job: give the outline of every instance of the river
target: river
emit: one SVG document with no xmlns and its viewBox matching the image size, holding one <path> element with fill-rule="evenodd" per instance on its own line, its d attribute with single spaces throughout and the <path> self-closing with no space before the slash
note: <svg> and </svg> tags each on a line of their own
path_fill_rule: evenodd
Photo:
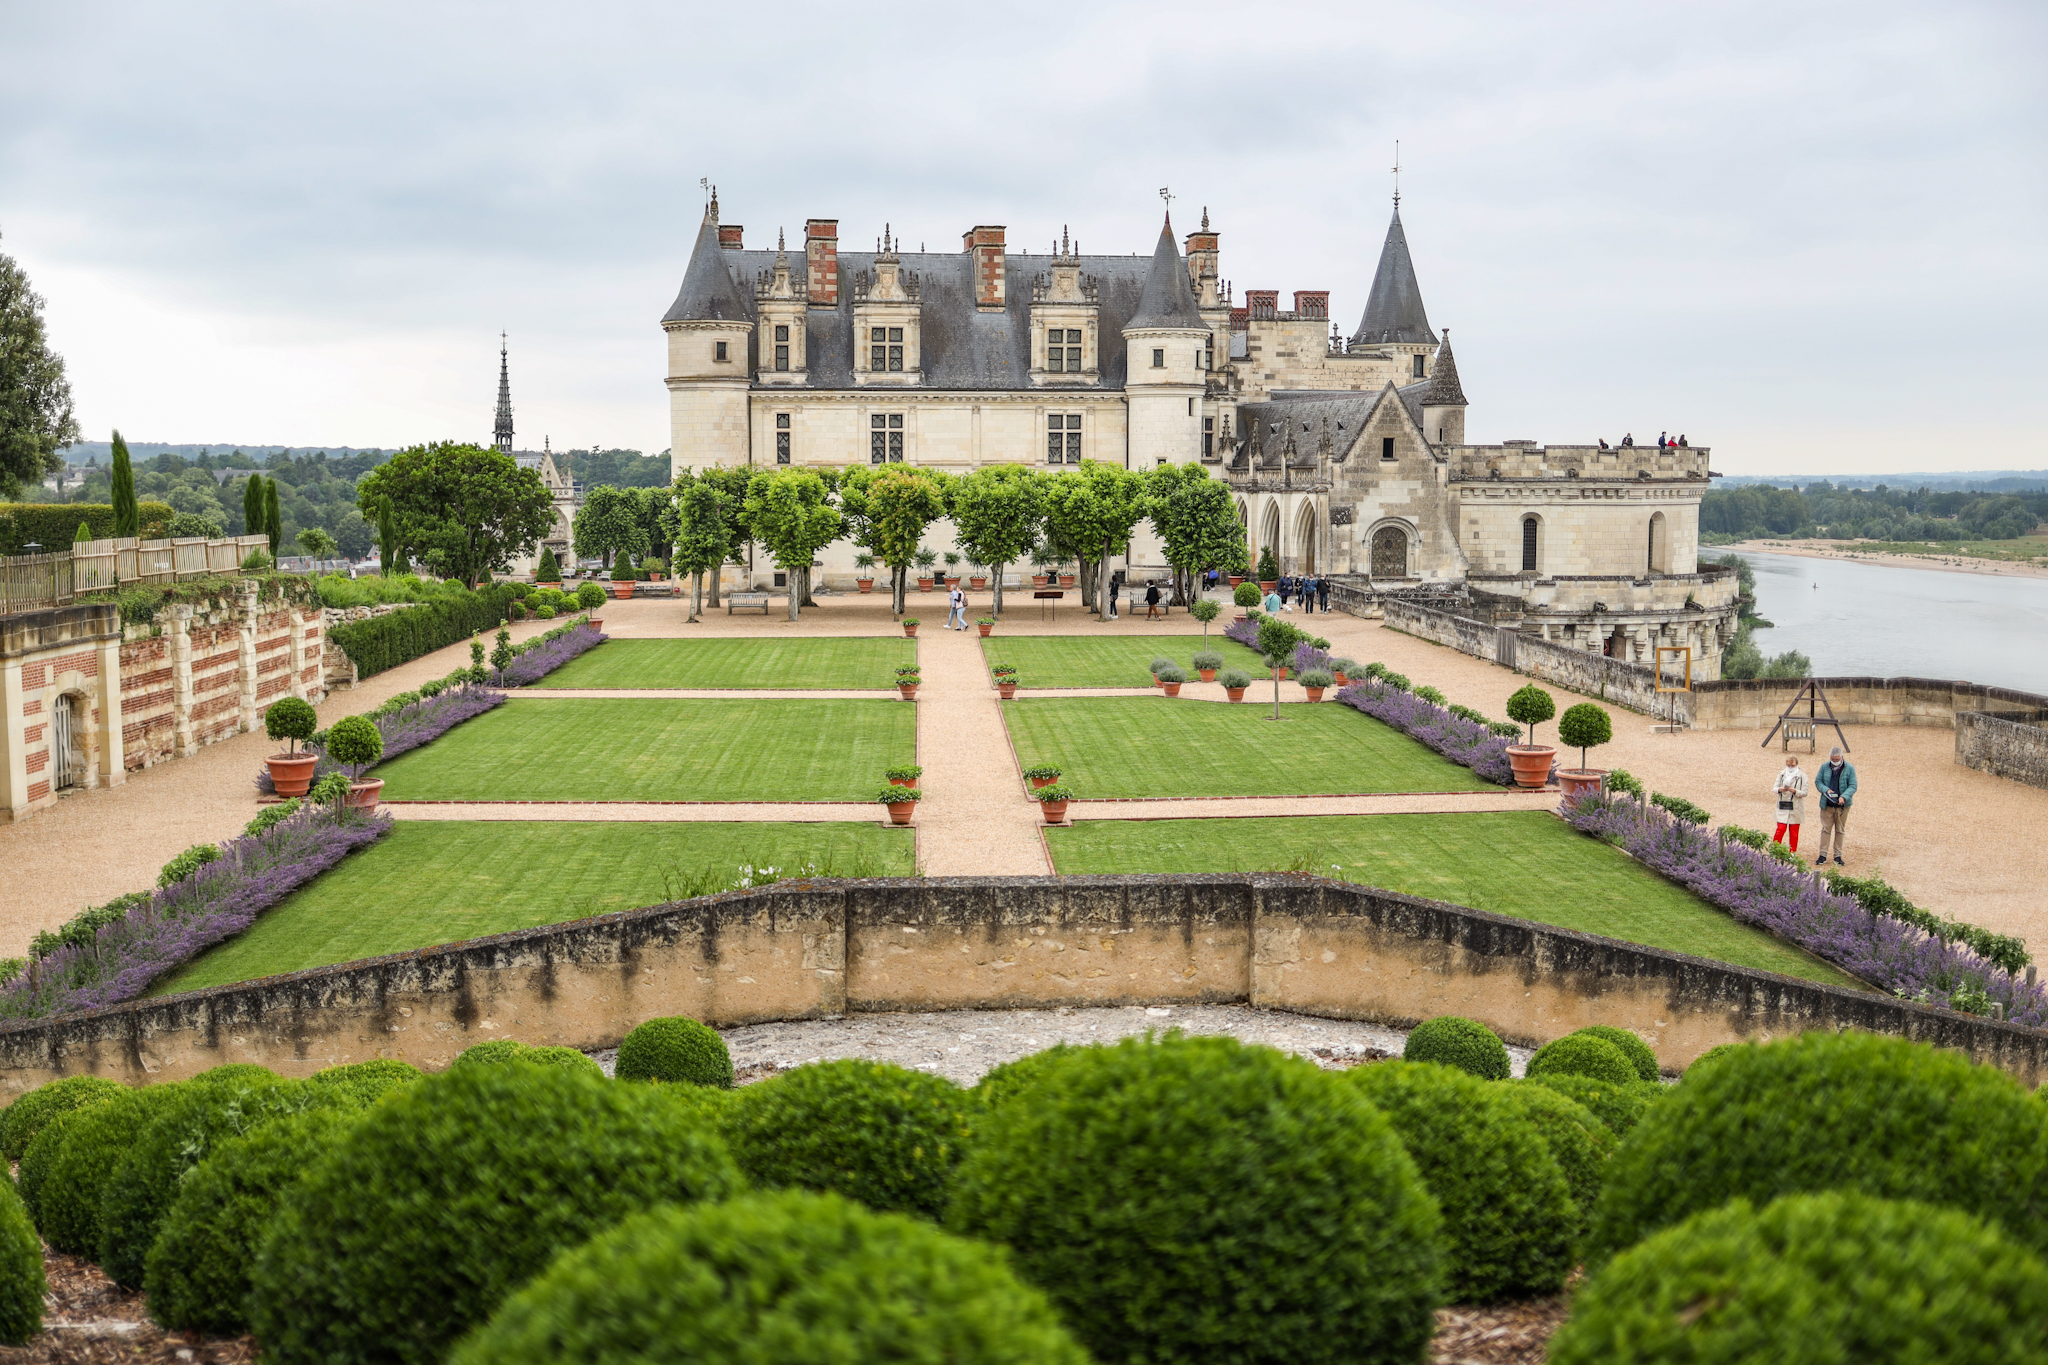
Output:
<svg viewBox="0 0 2048 1365">
<path fill-rule="evenodd" d="M 1767 657 L 1795 648 L 1811 657 L 1815 676 L 1902 676 L 1962 680 L 2035 692 L 2048 692 L 2048 580 L 1945 572 L 1737 550 L 1755 571 L 1756 611 L 1775 628 L 1755 631 L 1754 641 Z M 1706 551 L 1706 558 L 1727 552 Z"/>
</svg>

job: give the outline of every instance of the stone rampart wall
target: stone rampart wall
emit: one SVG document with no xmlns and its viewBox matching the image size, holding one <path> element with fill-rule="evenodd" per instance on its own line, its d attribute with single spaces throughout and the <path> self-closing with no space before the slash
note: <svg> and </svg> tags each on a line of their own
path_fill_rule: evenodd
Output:
<svg viewBox="0 0 2048 1365">
<path fill-rule="evenodd" d="M 280 695 L 295 695 L 317 703 L 326 695 L 326 624 L 319 606 L 259 599 L 254 590 L 206 601 L 165 605 L 154 624 L 130 628 L 120 650 L 124 768 L 133 771 L 192 753 L 205 746 L 258 727 L 262 710 Z"/>
<path fill-rule="evenodd" d="M 2048 1034 L 1859 991 L 1825 986 L 1359 886 L 1285 874 L 1179 876 L 904 879 L 788 883 L 111 1008 L 96 1013 L 0 1026 L 0 1099 L 63 1075 L 91 1072 L 133 1083 L 178 1079 L 229 1061 L 256 1062 L 292 1076 L 367 1057 L 394 1057 L 437 1069 L 475 1042 L 497 1037 L 586 1048 L 614 1045 L 642 1019 L 682 1013 L 722 1026 L 876 1011 L 1230 1002 L 1402 1026 L 1446 1012 L 1477 1018 L 1512 1042 L 1533 1046 L 1594 1022 L 1638 1030 L 1673 1070 L 1720 1042 L 1853 1027 L 1957 1049 L 2036 1084 L 2048 1076 Z"/>
<path fill-rule="evenodd" d="M 1959 710 L 1955 716 L 1955 762 L 2041 788 L 2048 788 L 2048 711 L 2039 710 L 1998 715 Z"/>
</svg>

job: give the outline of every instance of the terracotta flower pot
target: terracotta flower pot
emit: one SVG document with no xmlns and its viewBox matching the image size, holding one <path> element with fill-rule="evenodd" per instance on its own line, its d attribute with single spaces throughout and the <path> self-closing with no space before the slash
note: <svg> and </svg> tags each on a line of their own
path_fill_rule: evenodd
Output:
<svg viewBox="0 0 2048 1365">
<path fill-rule="evenodd" d="M 1554 746 L 1542 745 L 1511 744 L 1506 747 L 1517 785 L 1526 789 L 1541 789 L 1547 785 L 1555 753 Z"/>
<path fill-rule="evenodd" d="M 352 783 L 344 799 L 344 803 L 348 808 L 374 811 L 379 803 L 385 780 L 373 778 Z"/>
<path fill-rule="evenodd" d="M 1045 823 L 1055 825 L 1063 823 L 1066 817 L 1066 812 L 1068 803 L 1064 801 L 1047 801 L 1041 803 Z"/>
<path fill-rule="evenodd" d="M 1335 684 L 1340 687 L 1348 685 L 1349 679 L 1343 670 L 1336 670 L 1333 675 Z"/>
<path fill-rule="evenodd" d="M 970 577 L 969 584 L 971 590 L 979 591 L 984 589 L 987 581 L 985 577 L 976 576 Z"/>
<path fill-rule="evenodd" d="M 1053 784 L 1058 778 L 1040 778 L 1034 777 L 1027 779 L 1030 785 L 1033 790 L 1038 790 Z"/>
<path fill-rule="evenodd" d="M 929 576 L 920 576 L 917 581 L 918 590 L 922 592 L 928 592 L 934 587 L 934 580 Z"/>
<path fill-rule="evenodd" d="M 992 633 L 993 625 L 978 624 L 978 629 L 980 637 L 987 638 Z"/>
<path fill-rule="evenodd" d="M 588 618 L 588 625 L 595 630 L 602 630 L 602 618 L 598 616 L 592 616 Z"/>
<path fill-rule="evenodd" d="M 1260 580 L 1259 585 L 1262 591 L 1268 595 L 1277 591 L 1278 579 L 1274 580 Z"/>
<path fill-rule="evenodd" d="M 893 778 L 888 779 L 889 785 L 907 788 L 915 788 L 917 784 L 915 779 Z"/>
<path fill-rule="evenodd" d="M 958 587 L 961 581 L 960 577 L 956 575 L 948 575 L 945 580 L 946 586 L 950 588 Z"/>
<path fill-rule="evenodd" d="M 1033 586 L 1038 587 L 1043 587 L 1047 586 L 1049 576 L 1045 574 L 1035 574 L 1032 576 Z"/>
<path fill-rule="evenodd" d="M 1226 688 L 1228 702 L 1238 703 L 1243 701 L 1247 689 L 1240 687 Z"/>
<path fill-rule="evenodd" d="M 1061 574 L 1059 577 L 1059 585 L 1063 588 L 1070 588 L 1076 585 L 1076 576 L 1069 574 Z"/>
<path fill-rule="evenodd" d="M 1217 670 L 1208 668 L 1198 670 L 1201 682 L 1208 683 L 1215 681 Z"/>
<path fill-rule="evenodd" d="M 1307 702 L 1314 703 L 1320 702 L 1325 689 L 1320 687 L 1305 687 Z"/>
<path fill-rule="evenodd" d="M 562 583 L 559 579 L 555 581 L 542 583 L 538 582 L 534 586 L 552 589 L 558 591 L 562 589 Z"/>
<path fill-rule="evenodd" d="M 302 797 L 308 792 L 319 757 L 309 752 L 274 754 L 266 760 L 276 794 L 282 798 Z"/>
<path fill-rule="evenodd" d="M 887 802 L 887 808 L 892 823 L 896 825 L 909 825 L 916 806 L 916 801 L 908 801 L 896 802 Z"/>
<path fill-rule="evenodd" d="M 917 635 L 918 626 L 913 624 L 905 624 L 902 628 L 905 636 L 913 638 Z"/>
<path fill-rule="evenodd" d="M 1557 773 L 1563 802 L 1569 803 L 1581 794 L 1599 794 L 1603 785 L 1608 770 L 1584 769 L 1559 769 Z"/>
<path fill-rule="evenodd" d="M 1173 682 L 1169 681 L 1161 684 L 1165 694 L 1169 697 L 1178 697 L 1182 684 L 1178 682 Z"/>
<path fill-rule="evenodd" d="M 903 699 L 914 700 L 919 684 L 915 683 L 899 683 L 899 690 Z"/>
<path fill-rule="evenodd" d="M 1013 699 L 1017 690 L 1017 684 L 1013 682 L 998 682 L 997 687 L 1000 698 L 1006 700 Z"/>
<path fill-rule="evenodd" d="M 863 594 L 871 593 L 874 585 L 874 580 L 871 578 L 860 578 L 856 580 L 858 591 Z"/>
<path fill-rule="evenodd" d="M 1233 589 L 1245 580 L 1239 575 L 1230 575 L 1228 578 L 1228 584 Z"/>
<path fill-rule="evenodd" d="M 1288 677 L 1289 671 L 1286 667 L 1277 667 L 1272 670 L 1272 676 L 1277 680 L 1284 680 Z"/>
<path fill-rule="evenodd" d="M 616 581 L 612 584 L 614 595 L 620 600 L 630 600 L 633 595 L 637 583 L 631 579 L 626 581 Z"/>
</svg>

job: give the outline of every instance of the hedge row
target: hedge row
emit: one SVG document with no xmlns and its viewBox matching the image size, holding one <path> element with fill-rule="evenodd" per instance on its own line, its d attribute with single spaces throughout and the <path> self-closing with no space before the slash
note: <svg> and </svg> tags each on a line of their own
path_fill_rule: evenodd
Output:
<svg viewBox="0 0 2048 1365">
<path fill-rule="evenodd" d="M 509 606 L 522 590 L 521 585 L 493 584 L 459 596 L 428 602 L 367 620 L 336 625 L 328 636 L 356 666 L 359 677 L 369 677 L 485 631 L 495 630 L 509 615 Z"/>
<path fill-rule="evenodd" d="M 116 534 L 112 504 L 54 503 L 0 503 L 0 554 L 11 555 L 30 553 L 24 547 L 33 542 L 41 547 L 32 553 L 51 553 L 70 549 L 81 522 L 87 524 L 94 539 L 112 539 Z M 139 539 L 158 538 L 176 512 L 169 504 L 149 499 L 138 503 Z"/>
</svg>

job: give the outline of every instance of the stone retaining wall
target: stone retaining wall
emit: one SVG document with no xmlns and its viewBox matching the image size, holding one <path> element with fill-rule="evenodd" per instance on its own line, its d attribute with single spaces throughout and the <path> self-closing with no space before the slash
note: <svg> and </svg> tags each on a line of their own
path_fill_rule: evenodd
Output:
<svg viewBox="0 0 2048 1365">
<path fill-rule="evenodd" d="M 2030 710 L 1999 715 L 1959 710 L 1955 715 L 1955 762 L 2041 788 L 2048 788 L 2048 710 Z"/>
<path fill-rule="evenodd" d="M 1229 1002 L 1401 1026 L 1447 1012 L 1478 1018 L 1513 1043 L 1533 1046 L 1593 1022 L 1633 1029 L 1651 1041 L 1666 1069 L 1679 1069 L 1719 1042 L 1852 1027 L 1953 1047 L 2035 1084 L 2048 1077 L 2048 1033 L 1348 884 L 1295 875 L 912 879 L 787 883 L 69 1016 L 0 1026 L 0 1099 L 63 1075 L 90 1072 L 132 1083 L 183 1078 L 228 1061 L 256 1062 L 291 1076 L 370 1057 L 398 1057 L 433 1069 L 489 1037 L 588 1048 L 614 1045 L 642 1019 L 683 1013 L 720 1026 L 874 1011 Z"/>
</svg>

